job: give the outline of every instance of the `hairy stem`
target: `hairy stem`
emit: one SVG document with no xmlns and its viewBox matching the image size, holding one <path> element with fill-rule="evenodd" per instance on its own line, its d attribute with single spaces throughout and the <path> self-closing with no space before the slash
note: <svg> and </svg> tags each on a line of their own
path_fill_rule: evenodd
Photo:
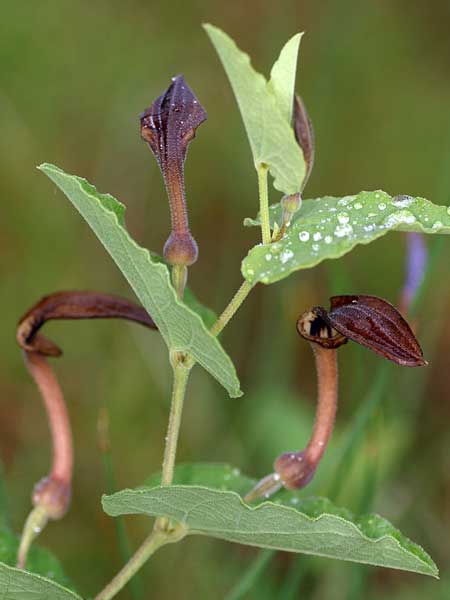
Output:
<svg viewBox="0 0 450 600">
<path fill-rule="evenodd" d="M 245 280 L 211 329 L 212 335 L 217 336 L 225 327 L 237 311 L 244 301 L 252 289 L 252 284 Z"/>
<path fill-rule="evenodd" d="M 260 212 L 262 239 L 263 244 L 270 244 L 271 238 L 269 212 L 268 185 L 268 167 L 264 164 L 259 164 L 257 168 L 259 192 Z"/>
<path fill-rule="evenodd" d="M 172 483 L 175 463 L 176 453 L 183 407 L 186 388 L 190 370 L 180 362 L 174 364 L 173 371 L 174 376 L 170 414 L 163 462 L 161 485 L 166 487 Z"/>
</svg>

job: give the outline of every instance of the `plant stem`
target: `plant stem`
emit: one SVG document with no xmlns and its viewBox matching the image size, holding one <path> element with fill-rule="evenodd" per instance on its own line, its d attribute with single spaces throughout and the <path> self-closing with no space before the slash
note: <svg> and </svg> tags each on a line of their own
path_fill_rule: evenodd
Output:
<svg viewBox="0 0 450 600">
<path fill-rule="evenodd" d="M 171 406 L 162 470 L 161 486 L 169 486 L 172 482 L 174 470 L 178 438 L 187 383 L 190 372 L 190 368 L 186 368 L 181 362 L 174 362 L 173 371 L 174 376 L 173 385 Z"/>
<path fill-rule="evenodd" d="M 183 299 L 184 291 L 186 285 L 187 279 L 187 275 L 188 271 L 186 265 L 175 264 L 172 268 L 172 282 L 178 297 L 181 301 Z"/>
<path fill-rule="evenodd" d="M 17 568 L 25 570 L 28 553 L 32 543 L 46 525 L 48 521 L 48 516 L 46 508 L 43 506 L 36 506 L 29 515 L 24 526 L 20 542 L 17 558 Z"/>
<path fill-rule="evenodd" d="M 250 292 L 253 286 L 246 280 L 245 280 L 216 322 L 211 329 L 211 335 L 217 336 L 225 327 L 237 311 Z"/>
<path fill-rule="evenodd" d="M 263 244 L 270 244 L 271 238 L 269 212 L 268 185 L 268 167 L 263 163 L 258 165 L 257 169 L 259 190 L 260 212 L 262 239 Z"/>
<path fill-rule="evenodd" d="M 151 534 L 146 539 L 130 560 L 102 591 L 96 596 L 95 600 L 109 600 L 115 596 L 128 582 L 145 563 L 155 551 L 164 545 L 176 542 L 182 539 L 186 532 L 184 529 L 180 528 L 171 532 L 157 530 L 153 530 Z"/>
<path fill-rule="evenodd" d="M 163 545 L 181 540 L 187 533 L 186 529 L 179 525 L 171 528 L 168 518 L 160 517 L 156 519 L 153 531 L 144 541 L 140 547 L 122 569 L 100 593 L 95 600 L 110 600 L 122 589 L 155 551 Z M 161 485 L 168 486 L 172 484 L 175 463 L 177 444 L 178 440 L 185 394 L 192 363 L 188 358 L 182 356 L 178 353 L 174 353 L 171 357 L 173 368 L 173 381 L 172 398 L 162 471 Z"/>
</svg>

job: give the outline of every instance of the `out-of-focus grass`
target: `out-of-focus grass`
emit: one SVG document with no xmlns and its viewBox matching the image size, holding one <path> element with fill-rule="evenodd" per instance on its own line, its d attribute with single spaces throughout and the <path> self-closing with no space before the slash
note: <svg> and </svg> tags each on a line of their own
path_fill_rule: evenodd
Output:
<svg viewBox="0 0 450 600">
<path fill-rule="evenodd" d="M 18 531 L 28 510 L 31 486 L 47 471 L 49 459 L 47 428 L 37 393 L 24 368 L 14 340 L 15 325 L 21 313 L 44 293 L 61 289 L 95 289 L 131 295 L 116 268 L 71 207 L 33 167 L 46 160 L 87 178 L 128 205 L 127 225 L 140 242 L 159 252 L 168 232 L 168 211 L 160 175 L 152 156 L 139 138 L 137 116 L 166 86 L 171 76 L 182 71 L 209 113 L 189 153 L 186 175 L 192 227 L 200 246 L 200 259 L 189 277 L 198 296 L 219 312 L 240 282 L 239 261 L 258 234 L 241 228 L 242 219 L 257 209 L 256 179 L 239 114 L 221 67 L 199 24 L 207 19 L 225 29 L 253 56 L 255 66 L 266 71 L 283 42 L 298 29 L 308 32 L 302 43 L 298 85 L 316 126 L 317 160 L 307 195 L 344 194 L 380 187 L 392 193 L 414 193 L 450 205 L 449 157 L 450 153 L 450 70 L 449 5 L 443 0 L 434 3 L 342 0 L 311 3 L 243 2 L 148 3 L 141 0 L 76 3 L 60 0 L 32 3 L 4 1 L 0 29 L 0 183 L 2 206 L 0 249 L 2 326 L 0 330 L 1 362 L 0 442 L 14 527 Z M 443 243 L 428 287 L 414 315 L 430 366 L 417 372 L 397 370 L 372 418 L 338 501 L 357 511 L 366 502 L 430 551 L 444 573 L 441 582 L 427 582 L 411 574 L 279 554 L 259 578 L 252 597 L 275 598 L 280 591 L 306 598 L 443 598 L 449 594 L 450 480 L 449 406 L 448 399 L 449 313 L 448 244 Z M 200 370 L 195 371 L 190 387 L 180 444 L 180 460 L 227 460 L 256 476 L 266 473 L 277 452 L 302 446 L 312 424 L 315 383 L 309 347 L 296 337 L 294 321 L 302 310 L 340 292 L 374 293 L 396 302 L 403 279 L 403 236 L 394 234 L 370 246 L 357 249 L 337 264 L 330 262 L 269 288 L 257 288 L 222 338 L 237 364 L 246 396 L 232 401 Z M 87 595 L 93 595 L 122 564 L 112 521 L 101 513 L 99 498 L 104 489 L 102 458 L 97 447 L 96 421 L 100 407 L 108 403 L 113 460 L 118 487 L 136 485 L 160 467 L 167 415 L 170 378 L 165 349 L 157 335 L 118 323 L 54 323 L 46 330 L 66 351 L 55 365 L 69 403 L 76 443 L 75 490 L 72 509 L 64 521 L 50 526 L 41 540 L 61 558 L 69 575 Z M 211 540 L 195 539 L 162 550 L 142 573 L 155 598 L 223 598 L 253 559 L 256 551 Z M 341 355 L 341 398 L 334 442 L 311 492 L 325 494 L 333 480 L 335 462 L 363 397 L 374 387 L 379 360 L 358 347 L 348 347 Z M 143 538 L 149 526 L 146 519 L 125 520 L 133 547 Z M 304 571 L 298 594 L 291 566 L 295 560 Z"/>
</svg>

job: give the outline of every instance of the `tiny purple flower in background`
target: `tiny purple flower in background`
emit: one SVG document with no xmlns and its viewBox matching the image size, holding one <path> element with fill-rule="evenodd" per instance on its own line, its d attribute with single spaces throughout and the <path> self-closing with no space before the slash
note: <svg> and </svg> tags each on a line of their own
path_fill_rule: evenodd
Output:
<svg viewBox="0 0 450 600">
<path fill-rule="evenodd" d="M 423 233 L 409 232 L 406 237 L 407 249 L 405 271 L 405 279 L 401 295 L 401 299 L 400 303 L 402 312 L 407 313 L 414 298 L 423 280 L 428 257 L 428 252 Z"/>
</svg>

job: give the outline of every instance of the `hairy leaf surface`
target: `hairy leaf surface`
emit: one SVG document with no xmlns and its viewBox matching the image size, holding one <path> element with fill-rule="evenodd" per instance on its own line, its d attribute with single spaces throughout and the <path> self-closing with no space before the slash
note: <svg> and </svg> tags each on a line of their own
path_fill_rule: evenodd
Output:
<svg viewBox="0 0 450 600">
<path fill-rule="evenodd" d="M 218 341 L 206 328 L 201 318 L 178 299 L 170 281 L 169 271 L 165 265 L 153 260 L 148 250 L 141 247 L 132 239 L 125 228 L 124 221 L 125 207 L 111 196 L 100 193 L 84 179 L 64 173 L 61 169 L 46 163 L 39 168 L 61 189 L 84 218 L 112 257 L 144 306 L 155 322 L 169 349 L 175 351 L 185 352 L 191 355 L 224 386 L 233 398 L 241 395 L 239 384 L 233 364 Z"/>
<path fill-rule="evenodd" d="M 240 496 L 253 487 L 255 481 L 242 475 L 238 470 L 224 464 L 210 465 L 200 464 L 196 465 L 182 465 L 176 470 L 175 480 L 178 484 L 168 487 L 145 487 L 132 490 L 125 490 L 103 498 L 103 509 L 111 516 L 130 514 L 143 514 L 151 516 L 165 516 L 184 524 L 191 534 L 200 534 L 248 545 L 309 554 L 417 572 L 438 577 L 437 567 L 425 551 L 405 537 L 387 521 L 376 515 L 368 515 L 356 519 L 348 510 L 337 508 L 326 498 L 305 498 L 300 493 L 283 491 L 275 496 L 275 500 L 250 506 L 245 504 Z M 214 485 L 220 489 L 214 489 L 208 485 Z M 181 485 L 187 481 L 192 485 Z M 152 481 L 158 482 L 158 475 Z"/>
</svg>

